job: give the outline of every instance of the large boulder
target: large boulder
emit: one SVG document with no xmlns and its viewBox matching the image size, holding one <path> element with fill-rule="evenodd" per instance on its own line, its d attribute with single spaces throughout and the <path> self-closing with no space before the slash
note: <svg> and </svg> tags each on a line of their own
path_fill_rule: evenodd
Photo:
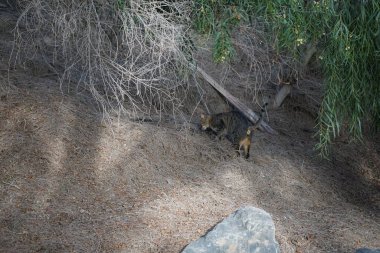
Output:
<svg viewBox="0 0 380 253">
<path fill-rule="evenodd" d="M 373 249 L 363 248 L 359 248 L 361 249 L 357 249 L 355 253 L 380 253 L 380 249 Z"/>
<path fill-rule="evenodd" d="M 204 236 L 189 244 L 182 252 L 185 253 L 239 253 L 275 253 L 280 252 L 278 244 L 275 238 L 275 228 L 271 216 L 266 212 L 264 210 L 247 206 L 239 209 L 214 227 L 213 229 Z"/>
</svg>

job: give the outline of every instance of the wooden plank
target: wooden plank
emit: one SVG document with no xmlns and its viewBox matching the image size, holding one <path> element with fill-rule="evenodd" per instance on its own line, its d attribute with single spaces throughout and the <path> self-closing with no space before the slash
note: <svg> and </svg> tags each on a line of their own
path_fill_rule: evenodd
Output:
<svg viewBox="0 0 380 253">
<path fill-rule="evenodd" d="M 212 77 L 207 74 L 204 70 L 197 66 L 197 70 L 210 85 L 215 89 L 230 102 L 233 106 L 247 117 L 252 123 L 256 123 L 259 119 L 259 115 L 258 115 L 249 108 L 226 90 L 215 81 Z M 260 129 L 265 131 L 271 134 L 278 134 L 278 132 L 273 129 L 264 121 L 262 121 L 261 124 Z"/>
</svg>

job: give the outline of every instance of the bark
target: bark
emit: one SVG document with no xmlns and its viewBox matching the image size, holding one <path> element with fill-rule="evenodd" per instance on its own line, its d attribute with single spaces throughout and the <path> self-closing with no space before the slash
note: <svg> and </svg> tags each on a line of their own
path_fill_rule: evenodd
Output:
<svg viewBox="0 0 380 253">
<path fill-rule="evenodd" d="M 284 100 L 291 91 L 292 87 L 290 84 L 283 84 L 281 88 L 276 95 L 274 101 L 273 107 L 276 108 L 280 107 Z"/>
</svg>

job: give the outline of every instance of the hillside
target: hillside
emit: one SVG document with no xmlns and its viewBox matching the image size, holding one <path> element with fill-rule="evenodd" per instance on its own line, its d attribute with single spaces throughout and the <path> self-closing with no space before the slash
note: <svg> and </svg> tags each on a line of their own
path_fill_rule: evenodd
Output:
<svg viewBox="0 0 380 253">
<path fill-rule="evenodd" d="M 305 110 L 298 110 L 296 98 L 289 98 L 280 109 L 268 112 L 271 126 L 283 133 L 275 137 L 259 131 L 254 137 L 249 160 L 235 157 L 231 144 L 226 141 L 215 141 L 207 133 L 171 122 L 151 123 L 132 122 L 125 117 L 112 116 L 106 121 L 86 91 L 61 89 L 57 78 L 35 63 L 8 69 L 8 61 L 13 39 L 10 26 L 2 28 L 0 38 L 0 252 L 178 252 L 190 242 L 205 234 L 209 229 L 240 206 L 251 205 L 264 209 L 272 215 L 276 225 L 276 237 L 283 252 L 351 252 L 360 247 L 380 248 L 380 137 L 367 135 L 362 145 L 349 143 L 342 137 L 335 144 L 330 161 L 320 159 L 314 149 L 314 119 Z M 233 93 L 252 108 L 258 107 L 245 94 L 245 87 L 233 86 L 234 76 L 227 76 L 222 84 L 233 89 Z M 202 60 L 209 73 L 220 81 L 220 67 Z M 216 94 L 208 93 L 205 102 L 219 103 Z M 197 111 L 192 117 L 198 118 Z"/>
</svg>

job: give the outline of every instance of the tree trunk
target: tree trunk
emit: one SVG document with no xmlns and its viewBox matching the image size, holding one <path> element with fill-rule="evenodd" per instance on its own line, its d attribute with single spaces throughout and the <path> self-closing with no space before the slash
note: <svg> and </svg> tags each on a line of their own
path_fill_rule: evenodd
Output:
<svg viewBox="0 0 380 253">
<path fill-rule="evenodd" d="M 276 108 L 280 107 L 282 103 L 289 93 L 291 92 L 292 86 L 288 84 L 283 84 L 281 88 L 276 95 L 274 101 L 273 107 Z"/>
</svg>

